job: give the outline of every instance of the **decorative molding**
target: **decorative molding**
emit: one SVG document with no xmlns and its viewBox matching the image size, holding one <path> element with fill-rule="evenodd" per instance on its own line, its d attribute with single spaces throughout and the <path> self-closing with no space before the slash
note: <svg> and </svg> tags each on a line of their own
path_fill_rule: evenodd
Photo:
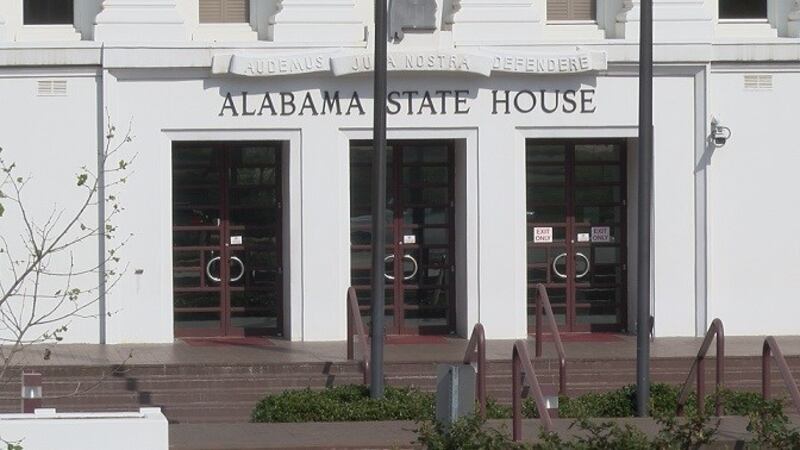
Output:
<svg viewBox="0 0 800 450">
<path fill-rule="evenodd" d="M 186 41 L 190 37 L 183 17 L 177 8 L 176 0 L 103 0 L 102 10 L 97 16 L 95 23 L 95 40 L 124 42 L 128 41 L 145 42 L 165 42 Z"/>
<path fill-rule="evenodd" d="M 653 0 L 653 37 L 655 42 L 710 42 L 713 36 L 713 19 L 704 5 L 704 0 Z M 624 0 L 622 8 L 616 17 L 615 37 L 638 41 L 641 13 L 641 0 Z"/>
<path fill-rule="evenodd" d="M 16 41 L 27 42 L 69 42 L 80 41 L 82 37 L 73 25 L 67 24 L 61 25 L 24 25 L 17 30 L 16 37 Z"/>
<path fill-rule="evenodd" d="M 249 23 L 235 23 L 213 24 L 206 24 L 202 23 L 197 25 L 191 38 L 195 41 L 205 41 L 209 42 L 222 41 L 245 42 L 258 40 L 258 34 Z"/>
<path fill-rule="evenodd" d="M 354 0 L 279 0 L 278 11 L 270 20 L 269 35 L 274 42 L 287 43 L 342 43 L 363 42 L 365 38 L 365 27 L 358 15 Z"/>
<path fill-rule="evenodd" d="M 542 30 L 542 21 L 539 15 L 534 1 L 530 0 L 453 0 L 453 7 L 454 12 L 448 22 L 452 24 L 453 40 L 456 45 L 518 43 L 534 43 L 538 41 Z M 503 31 L 498 33 L 498 28 Z"/>
<path fill-rule="evenodd" d="M 553 75 L 593 72 L 607 69 L 607 56 L 605 52 L 588 52 L 579 50 L 559 53 L 533 53 L 481 50 L 467 52 L 455 50 L 390 52 L 388 56 L 387 69 L 393 72 L 456 72 L 477 74 L 488 77 L 494 72 L 502 72 L 520 74 Z M 275 55 L 219 54 L 213 57 L 212 74 L 230 74 L 252 77 L 263 77 L 297 75 L 309 73 L 330 73 L 335 76 L 342 76 L 373 71 L 373 53 L 358 52 L 348 53 L 337 51 L 322 51 Z"/>
<path fill-rule="evenodd" d="M 794 0 L 790 11 L 788 15 L 788 36 L 798 38 L 796 37 L 800 37 L 800 0 Z"/>
</svg>

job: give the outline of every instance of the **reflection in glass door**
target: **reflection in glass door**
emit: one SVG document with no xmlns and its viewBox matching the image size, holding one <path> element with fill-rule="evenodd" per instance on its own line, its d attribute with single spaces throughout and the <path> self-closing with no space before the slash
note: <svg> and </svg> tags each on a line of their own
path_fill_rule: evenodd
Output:
<svg viewBox="0 0 800 450">
<path fill-rule="evenodd" d="M 282 335 L 282 308 L 281 229 L 281 188 L 280 143 L 181 143 L 173 144 L 173 304 L 176 336 Z"/>
<path fill-rule="evenodd" d="M 528 303 L 529 331 L 534 327 L 535 284 L 543 283 L 547 288 L 559 326 L 565 331 L 622 331 L 626 323 L 626 177 L 624 143 L 616 141 L 547 141 L 529 140 L 526 145 L 528 281 Z"/>
<path fill-rule="evenodd" d="M 454 331 L 455 323 L 454 284 L 454 185 L 453 181 L 454 149 L 451 141 L 389 141 L 387 159 L 386 265 L 384 277 L 386 281 L 386 331 L 390 334 L 446 334 Z M 373 152 L 371 142 L 360 141 L 351 143 L 350 154 L 351 182 L 351 250 L 352 284 L 356 289 L 365 321 L 369 320 L 371 281 L 371 170 Z"/>
</svg>

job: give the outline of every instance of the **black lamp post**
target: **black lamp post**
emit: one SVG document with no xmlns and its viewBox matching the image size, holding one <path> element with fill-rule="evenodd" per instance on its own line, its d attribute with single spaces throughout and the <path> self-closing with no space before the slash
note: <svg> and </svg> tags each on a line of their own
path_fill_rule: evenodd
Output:
<svg viewBox="0 0 800 450">
<path fill-rule="evenodd" d="M 650 354 L 649 326 L 650 318 L 650 263 L 653 157 L 653 41 L 652 0 L 641 0 L 639 79 L 638 201 L 637 306 L 637 415 L 644 418 L 649 414 L 650 382 L 649 366 Z"/>
<path fill-rule="evenodd" d="M 385 282 L 384 278 L 385 264 L 385 221 L 386 199 L 386 109 L 387 83 L 387 0 L 375 0 L 374 65 L 374 103 L 373 140 L 374 154 L 372 172 L 372 268 L 371 337 L 371 368 L 370 393 L 372 398 L 382 398 L 384 393 L 383 358 L 385 299 Z"/>
</svg>

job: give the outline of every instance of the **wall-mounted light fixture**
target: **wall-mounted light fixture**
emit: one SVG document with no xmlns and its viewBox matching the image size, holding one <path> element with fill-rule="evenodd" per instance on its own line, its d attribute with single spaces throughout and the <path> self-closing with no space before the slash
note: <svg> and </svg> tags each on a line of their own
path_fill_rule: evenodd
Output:
<svg viewBox="0 0 800 450">
<path fill-rule="evenodd" d="M 731 138 L 732 134 L 731 130 L 727 127 L 722 125 L 718 118 L 712 116 L 711 125 L 711 130 L 710 137 L 712 142 L 714 146 L 721 147 L 725 145 L 727 141 Z"/>
</svg>

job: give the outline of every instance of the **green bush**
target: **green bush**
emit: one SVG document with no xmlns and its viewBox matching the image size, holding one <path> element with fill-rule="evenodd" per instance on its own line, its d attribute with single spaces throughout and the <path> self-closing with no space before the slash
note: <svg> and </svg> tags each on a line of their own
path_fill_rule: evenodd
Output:
<svg viewBox="0 0 800 450">
<path fill-rule="evenodd" d="M 434 416 L 434 400 L 432 395 L 412 388 L 387 387 L 384 398 L 380 400 L 370 399 L 368 388 L 358 385 L 347 385 L 316 391 L 309 389 L 288 391 L 275 395 L 268 395 L 257 404 L 251 415 L 252 422 L 313 422 L 395 420 L 431 420 Z"/>
<path fill-rule="evenodd" d="M 486 405 L 487 417 L 489 419 L 507 419 L 512 417 L 512 411 L 511 406 L 507 405 L 502 405 L 498 403 L 495 399 L 489 398 Z"/>
<path fill-rule="evenodd" d="M 720 423 L 720 419 L 711 417 L 707 408 L 704 414 L 700 414 L 696 411 L 689 412 L 686 417 L 676 417 L 673 411 L 663 415 L 655 415 L 656 422 L 660 425 L 660 430 L 653 442 L 653 447 L 658 449 L 681 450 L 698 450 L 714 442 Z"/>
<path fill-rule="evenodd" d="M 783 403 L 779 401 L 767 401 L 759 396 L 751 401 L 757 405 L 748 412 L 749 422 L 747 428 L 753 435 L 753 440 L 748 443 L 747 448 L 756 449 L 800 449 L 800 432 L 794 427 L 784 412 Z"/>
<path fill-rule="evenodd" d="M 418 435 L 417 443 L 427 450 L 520 450 L 532 448 L 528 445 L 513 442 L 505 429 L 497 430 L 486 426 L 485 420 L 476 414 L 458 419 L 452 425 L 447 426 L 439 422 L 424 422 L 417 431 Z"/>
<path fill-rule="evenodd" d="M 252 413 L 252 421 L 257 422 L 353 421 L 370 420 L 429 420 L 433 418 L 435 409 L 433 395 L 410 388 L 387 387 L 384 399 L 377 401 L 370 399 L 368 388 L 357 385 L 348 385 L 317 391 L 308 389 L 291 391 L 267 396 L 258 403 Z M 560 396 L 559 401 L 559 416 L 565 418 L 604 417 L 634 417 L 636 407 L 636 385 L 629 385 L 613 391 L 602 393 L 590 393 L 575 397 Z M 720 394 L 727 415 L 748 416 L 757 411 L 782 410 L 782 402 L 778 400 L 764 402 L 759 394 L 724 390 Z M 654 416 L 665 417 L 674 415 L 677 407 L 678 389 L 673 386 L 658 383 L 651 385 L 651 411 Z M 487 403 L 487 417 L 491 419 L 511 418 L 511 406 L 499 404 L 490 398 Z M 533 398 L 525 398 L 522 408 L 523 415 L 528 418 L 538 418 L 538 412 Z M 696 413 L 696 396 L 691 392 L 685 406 L 686 415 L 690 416 Z M 706 396 L 706 412 L 713 412 L 717 393 Z"/>
</svg>

